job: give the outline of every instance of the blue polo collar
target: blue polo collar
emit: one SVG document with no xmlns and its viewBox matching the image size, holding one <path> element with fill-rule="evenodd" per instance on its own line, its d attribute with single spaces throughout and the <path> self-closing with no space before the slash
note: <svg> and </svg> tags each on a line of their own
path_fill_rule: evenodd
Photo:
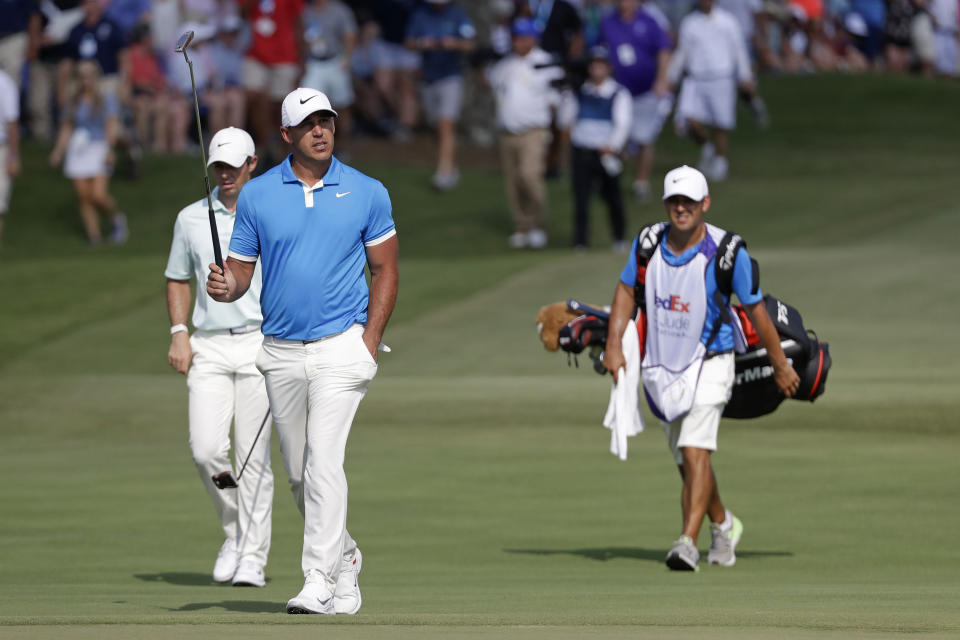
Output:
<svg viewBox="0 0 960 640">
<path fill-rule="evenodd" d="M 342 166 L 335 156 L 331 156 L 331 163 L 322 179 L 323 186 L 332 185 L 339 185 L 342 171 Z M 281 164 L 281 172 L 283 183 L 295 183 L 300 184 L 301 180 L 293 173 L 291 164 L 292 154 L 289 154 Z"/>
</svg>

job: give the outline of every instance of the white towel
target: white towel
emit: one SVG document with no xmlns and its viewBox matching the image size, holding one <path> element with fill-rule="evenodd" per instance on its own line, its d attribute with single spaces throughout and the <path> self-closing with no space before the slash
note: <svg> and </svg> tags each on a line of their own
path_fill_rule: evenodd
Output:
<svg viewBox="0 0 960 640">
<path fill-rule="evenodd" d="M 642 432 L 645 428 L 639 404 L 640 362 L 640 349 L 638 333 L 634 321 L 630 320 L 627 325 L 622 338 L 622 346 L 626 367 L 620 367 L 618 374 L 619 383 L 613 383 L 608 407 L 603 420 L 603 426 L 611 430 L 610 452 L 618 456 L 620 460 L 627 460 L 627 438 Z"/>
</svg>

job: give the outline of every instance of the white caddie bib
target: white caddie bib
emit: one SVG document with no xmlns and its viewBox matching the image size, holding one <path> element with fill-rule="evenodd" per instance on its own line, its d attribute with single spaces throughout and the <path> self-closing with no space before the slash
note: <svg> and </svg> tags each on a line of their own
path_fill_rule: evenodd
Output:
<svg viewBox="0 0 960 640">
<path fill-rule="evenodd" d="M 641 372 L 645 390 L 667 421 L 671 422 L 689 411 L 692 406 L 700 371 L 706 348 L 701 342 L 707 308 L 704 271 L 709 260 L 703 253 L 698 253 L 686 264 L 674 267 L 665 262 L 659 246 L 648 263 L 645 284 L 647 319 L 646 347 Z"/>
</svg>

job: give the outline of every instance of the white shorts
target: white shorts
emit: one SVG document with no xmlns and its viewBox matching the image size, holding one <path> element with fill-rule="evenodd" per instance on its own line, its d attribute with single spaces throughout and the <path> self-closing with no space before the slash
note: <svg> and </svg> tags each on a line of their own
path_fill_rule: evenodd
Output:
<svg viewBox="0 0 960 640">
<path fill-rule="evenodd" d="M 951 76 L 956 76 L 958 72 L 958 44 L 956 32 L 943 30 L 936 30 L 934 34 L 935 55 L 934 64 L 935 70 L 939 73 Z"/>
<path fill-rule="evenodd" d="M 327 60 L 311 60 L 307 62 L 305 73 L 300 86 L 316 89 L 326 94 L 335 109 L 351 105 L 354 101 L 354 94 L 349 70 L 344 67 L 344 59 L 340 56 Z"/>
<path fill-rule="evenodd" d="M 435 124 L 438 120 L 457 121 L 461 112 L 464 93 L 464 80 L 462 76 L 457 75 L 445 78 L 429 84 L 421 85 L 421 99 L 428 122 Z"/>
<path fill-rule="evenodd" d="M 673 106 L 673 99 L 672 95 L 658 96 L 653 90 L 633 98 L 632 124 L 630 134 L 630 142 L 641 145 L 649 145 L 655 143 Z"/>
<path fill-rule="evenodd" d="M 7 211 L 9 206 L 9 201 L 11 190 L 11 181 L 10 176 L 6 169 L 8 152 L 6 143 L 0 143 L 0 215 L 4 215 Z"/>
<path fill-rule="evenodd" d="M 683 460 L 681 449 L 686 446 L 716 452 L 719 424 L 724 408 L 730 397 L 735 377 L 735 367 L 733 352 L 713 357 L 704 361 L 698 381 L 692 409 L 684 416 L 670 423 L 661 421 L 671 451 L 677 464 L 682 466 Z"/>
<path fill-rule="evenodd" d="M 420 54 L 401 45 L 394 43 L 383 41 L 379 41 L 379 46 L 375 49 L 376 55 L 376 59 L 374 63 L 376 68 L 395 69 L 409 71 L 415 71 L 420 68 L 421 58 Z"/>
<path fill-rule="evenodd" d="M 702 80 L 689 77 L 684 80 L 679 96 L 677 111 L 679 118 L 684 121 L 691 120 L 720 129 L 733 130 L 736 123 L 736 110 L 737 88 L 734 78 L 726 78 Z"/>
<path fill-rule="evenodd" d="M 72 179 L 83 179 L 110 175 L 110 171 L 107 165 L 107 157 L 109 148 L 105 140 L 90 140 L 88 131 L 84 129 L 75 129 L 68 143 L 63 166 L 65 177 Z"/>
<path fill-rule="evenodd" d="M 245 58 L 243 62 L 243 78 L 244 88 L 250 91 L 267 93 L 272 99 L 280 101 L 295 88 L 299 72 L 298 64 L 288 63 L 268 65 L 251 58 Z"/>
</svg>

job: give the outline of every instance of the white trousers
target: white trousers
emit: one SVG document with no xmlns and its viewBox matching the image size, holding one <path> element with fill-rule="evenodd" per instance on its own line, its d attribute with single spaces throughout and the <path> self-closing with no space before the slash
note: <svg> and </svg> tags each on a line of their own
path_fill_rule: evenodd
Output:
<svg viewBox="0 0 960 640">
<path fill-rule="evenodd" d="M 194 355 L 188 374 L 190 448 L 197 468 L 221 521 L 225 537 L 236 540 L 240 557 L 265 567 L 270 546 L 271 534 L 271 514 L 274 487 L 270 459 L 270 425 L 268 421 L 259 437 L 237 489 L 217 489 L 210 478 L 215 474 L 229 470 L 236 476 L 251 449 L 251 445 L 269 408 L 264 379 L 254 365 L 263 335 L 258 330 L 234 336 L 226 332 L 207 332 L 197 331 L 190 340 Z M 234 439 L 235 467 L 230 460 L 230 421 L 234 422 Z"/>
<path fill-rule="evenodd" d="M 305 576 L 312 571 L 320 572 L 333 593 L 342 562 L 351 560 L 358 546 L 346 530 L 348 487 L 343 467 L 347 440 L 354 416 L 370 382 L 376 374 L 377 365 L 362 340 L 363 326 L 357 324 L 342 333 L 309 343 L 266 337 L 256 363 L 266 378 L 267 389 L 293 495 L 305 519 L 302 567 Z"/>
</svg>

